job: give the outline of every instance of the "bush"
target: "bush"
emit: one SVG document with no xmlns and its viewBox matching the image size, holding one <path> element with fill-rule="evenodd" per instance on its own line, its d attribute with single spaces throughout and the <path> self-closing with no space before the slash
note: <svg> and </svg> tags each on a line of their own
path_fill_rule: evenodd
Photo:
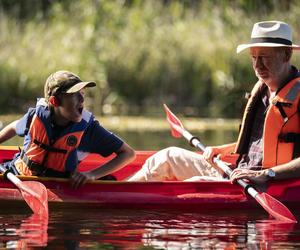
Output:
<svg viewBox="0 0 300 250">
<path fill-rule="evenodd" d="M 32 0 L 11 2 L 1 0 L 0 5 L 2 9 L 0 19 L 0 89 L 2 93 L 0 113 L 12 111 L 19 112 L 33 104 L 35 98 L 42 95 L 44 82 L 49 74 L 60 69 L 67 69 L 75 72 L 85 79 L 97 81 L 97 88 L 87 94 L 87 107 L 97 114 L 162 114 L 161 104 L 165 102 L 187 115 L 215 117 L 239 117 L 242 110 L 241 101 L 245 91 L 250 91 L 255 79 L 247 53 L 237 56 L 235 52 L 237 44 L 247 42 L 253 23 L 260 20 L 277 19 L 289 22 L 295 31 L 300 30 L 298 19 L 300 7 L 299 1 L 248 1 L 244 0 L 234 1 L 211 1 L 207 0 L 163 1 L 116 1 L 84 0 L 78 1 L 62 0 L 52 1 L 46 0 L 40 1 Z M 295 33 L 294 40 L 300 42 L 299 34 Z M 299 56 L 295 56 L 294 63 L 299 62 Z"/>
</svg>

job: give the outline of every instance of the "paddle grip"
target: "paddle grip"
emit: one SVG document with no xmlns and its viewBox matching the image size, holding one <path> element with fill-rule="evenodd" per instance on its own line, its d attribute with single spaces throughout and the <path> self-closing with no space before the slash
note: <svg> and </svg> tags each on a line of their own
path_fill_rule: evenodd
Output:
<svg viewBox="0 0 300 250">
<path fill-rule="evenodd" d="M 5 168 L 0 164 L 0 172 L 2 172 L 5 179 L 9 179 L 7 175 L 9 175 L 7 174 L 12 172 L 10 170 Z"/>
<path fill-rule="evenodd" d="M 7 170 L 8 169 L 4 168 L 0 163 L 0 172 L 2 172 L 4 174 Z"/>
</svg>

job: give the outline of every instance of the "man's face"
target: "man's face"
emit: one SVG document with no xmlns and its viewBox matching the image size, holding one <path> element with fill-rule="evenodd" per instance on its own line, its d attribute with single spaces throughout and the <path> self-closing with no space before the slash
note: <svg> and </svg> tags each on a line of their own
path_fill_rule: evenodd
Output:
<svg viewBox="0 0 300 250">
<path fill-rule="evenodd" d="M 286 54 L 284 48 L 262 47 L 254 47 L 250 49 L 250 53 L 252 61 L 253 68 L 257 77 L 261 80 L 267 84 L 276 82 L 281 79 L 284 71 L 286 61 Z"/>
<path fill-rule="evenodd" d="M 60 110 L 60 114 L 67 120 L 74 122 L 80 122 L 82 118 L 82 113 L 84 106 L 84 90 L 80 90 L 79 92 L 67 94 L 62 94 L 60 100 L 60 104 L 59 108 Z"/>
</svg>

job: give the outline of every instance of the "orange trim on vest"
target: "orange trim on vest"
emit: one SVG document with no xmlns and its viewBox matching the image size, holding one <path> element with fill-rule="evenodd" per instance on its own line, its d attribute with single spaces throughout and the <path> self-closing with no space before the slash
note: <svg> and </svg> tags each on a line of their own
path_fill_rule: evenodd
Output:
<svg viewBox="0 0 300 250">
<path fill-rule="evenodd" d="M 32 140 L 25 153 L 28 158 L 34 162 L 43 166 L 43 167 L 52 169 L 60 172 L 64 172 L 65 168 L 66 162 L 71 152 L 75 150 L 79 145 L 82 137 L 84 133 L 84 131 L 69 133 L 57 139 L 51 146 L 52 147 L 64 150 L 66 150 L 66 153 L 52 152 L 44 149 L 40 147 L 36 144 L 34 142 L 35 139 L 41 143 L 50 146 L 49 139 L 44 125 L 40 118 L 35 114 L 32 120 L 29 131 L 30 136 Z M 19 172 L 24 175 L 30 175 L 34 174 L 20 158 L 14 163 Z"/>
<path fill-rule="evenodd" d="M 293 159 L 294 142 L 289 143 L 279 140 L 279 135 L 287 133 L 300 133 L 300 121 L 299 108 L 298 106 L 300 102 L 300 77 L 295 79 L 290 82 L 282 89 L 277 94 L 272 101 L 268 110 L 265 121 L 263 137 L 264 139 L 264 148 L 263 167 L 268 168 L 277 165 L 287 163 Z M 282 107 L 287 117 L 284 119 L 277 106 L 275 106 L 277 102 L 284 103 Z"/>
<path fill-rule="evenodd" d="M 293 159 L 294 142 L 289 143 L 279 140 L 278 135 L 288 133 L 300 133 L 300 115 L 299 111 L 300 95 L 300 77 L 298 77 L 286 84 L 277 94 L 273 99 L 267 112 L 264 125 L 263 140 L 263 168 L 269 168 L 273 166 L 286 163 Z M 243 117 L 241 129 L 236 146 L 235 152 L 241 154 L 245 154 L 249 143 L 249 133 L 252 120 L 253 120 L 256 102 L 266 85 L 264 83 L 258 82 L 254 87 L 251 93 L 251 97 L 248 101 Z M 279 109 L 276 105 L 277 102 L 283 103 L 282 108 L 287 117 L 283 117 Z"/>
</svg>

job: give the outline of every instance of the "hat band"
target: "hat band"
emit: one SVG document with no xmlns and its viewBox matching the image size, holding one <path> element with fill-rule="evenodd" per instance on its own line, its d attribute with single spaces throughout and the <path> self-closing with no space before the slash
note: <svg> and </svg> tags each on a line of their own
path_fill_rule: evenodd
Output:
<svg viewBox="0 0 300 250">
<path fill-rule="evenodd" d="M 251 43 L 274 43 L 288 45 L 292 45 L 292 42 L 289 40 L 282 38 L 265 37 L 260 37 L 262 38 L 251 38 Z"/>
</svg>

